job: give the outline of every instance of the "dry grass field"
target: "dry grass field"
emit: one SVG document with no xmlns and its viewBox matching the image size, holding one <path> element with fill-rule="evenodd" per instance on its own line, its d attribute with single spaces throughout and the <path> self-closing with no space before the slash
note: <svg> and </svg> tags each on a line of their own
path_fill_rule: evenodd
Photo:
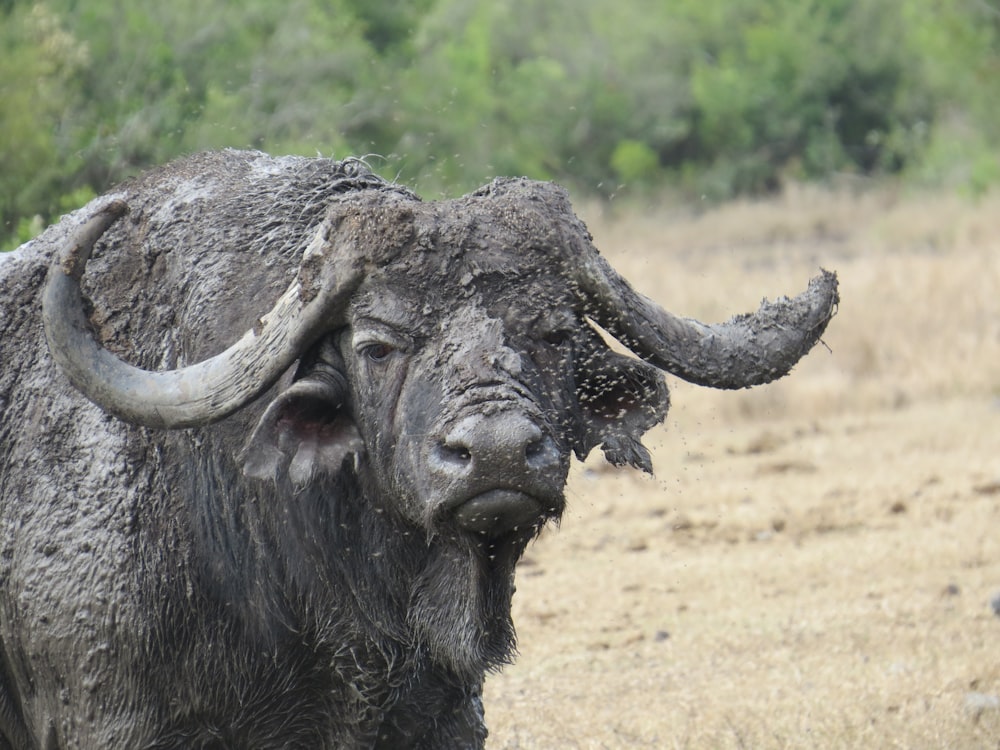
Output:
<svg viewBox="0 0 1000 750">
<path fill-rule="evenodd" d="M 654 454 L 655 478 L 611 470 L 596 455 L 571 473 L 569 509 L 560 529 L 545 532 L 519 568 L 515 611 L 521 654 L 517 664 L 488 680 L 486 702 L 491 748 L 1000 748 L 1000 622 L 989 602 L 1000 589 L 1000 195 L 974 203 L 954 197 L 799 190 L 771 202 L 734 204 L 702 213 L 584 213 L 600 248 L 635 285 L 676 313 L 713 321 L 756 307 L 761 297 L 799 292 L 821 264 L 840 275 L 842 303 L 824 341 L 788 378 L 774 385 L 739 393 L 703 390 L 669 378 L 674 403 L 666 423 L 646 438 Z"/>
</svg>

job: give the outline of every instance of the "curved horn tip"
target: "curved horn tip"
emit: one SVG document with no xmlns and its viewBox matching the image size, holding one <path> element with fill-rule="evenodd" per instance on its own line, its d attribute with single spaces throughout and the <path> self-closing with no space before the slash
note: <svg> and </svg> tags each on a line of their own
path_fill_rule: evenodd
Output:
<svg viewBox="0 0 1000 750">
<path fill-rule="evenodd" d="M 794 298 L 783 297 L 773 302 L 764 301 L 757 313 L 744 317 L 744 324 L 756 333 L 762 333 L 770 327 L 774 334 L 762 355 L 762 365 L 740 386 L 747 387 L 769 383 L 789 373 L 795 364 L 819 342 L 828 324 L 837 312 L 840 300 L 837 273 L 821 268 L 821 273 L 810 280 L 806 290 Z"/>
<path fill-rule="evenodd" d="M 772 302 L 764 299 L 757 314 L 787 315 L 797 323 L 795 327 L 805 332 L 810 331 L 820 326 L 824 327 L 836 313 L 840 302 L 838 278 L 836 272 L 821 268 L 819 274 L 810 279 L 805 291 L 793 298 L 782 297 Z"/>
<path fill-rule="evenodd" d="M 830 315 L 835 314 L 836 309 L 840 302 L 838 277 L 836 271 L 830 271 L 821 267 L 820 274 L 812 278 L 809 283 L 808 290 L 814 289 L 829 300 Z"/>
<path fill-rule="evenodd" d="M 116 198 L 109 201 L 98 213 L 101 214 L 106 214 L 118 218 L 129 212 L 130 208 L 127 202 L 124 199 Z"/>
<path fill-rule="evenodd" d="M 110 227 L 131 209 L 123 199 L 114 199 L 99 209 L 74 231 L 69 241 L 59 253 L 58 265 L 62 272 L 79 280 L 82 276 L 86 262 L 88 261 L 95 244 Z"/>
<path fill-rule="evenodd" d="M 815 318 L 812 328 L 818 328 L 817 337 L 836 313 L 839 307 L 840 299 L 838 278 L 836 272 L 821 268 L 821 273 L 810 280 L 806 290 L 802 295 L 791 301 L 793 304 L 801 301 L 807 305 L 805 314 L 805 318 Z"/>
</svg>

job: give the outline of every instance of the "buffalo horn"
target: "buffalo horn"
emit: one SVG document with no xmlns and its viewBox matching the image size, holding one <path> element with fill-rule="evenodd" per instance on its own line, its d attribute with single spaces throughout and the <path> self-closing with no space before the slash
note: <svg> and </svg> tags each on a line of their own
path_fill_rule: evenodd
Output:
<svg viewBox="0 0 1000 750">
<path fill-rule="evenodd" d="M 587 252 L 577 270 L 587 314 L 641 357 L 659 368 L 695 384 L 717 388 L 736 389 L 767 383 L 788 373 L 794 365 L 819 339 L 836 310 L 839 300 L 836 274 L 825 270 L 810 281 L 807 290 L 793 299 L 782 298 L 772 302 L 764 301 L 756 313 L 740 315 L 723 324 L 705 324 L 692 319 L 677 317 L 633 289 L 600 255 Z"/>
<path fill-rule="evenodd" d="M 150 427 L 177 428 L 205 425 L 232 414 L 271 386 L 293 362 L 334 321 L 361 280 L 361 264 L 340 264 L 338 278 L 322 279 L 322 283 L 294 281 L 259 323 L 228 349 L 204 361 L 172 371 L 151 372 L 127 364 L 103 348 L 94 338 L 84 312 L 80 281 L 96 241 L 129 209 L 123 201 L 113 201 L 80 226 L 64 245 L 50 271 L 43 298 L 43 319 L 46 335 L 54 359 L 76 388 L 97 405 L 126 421 Z M 327 236 L 321 229 L 303 255 L 306 262 L 324 251 Z M 324 269 L 328 264 L 312 263 Z"/>
</svg>

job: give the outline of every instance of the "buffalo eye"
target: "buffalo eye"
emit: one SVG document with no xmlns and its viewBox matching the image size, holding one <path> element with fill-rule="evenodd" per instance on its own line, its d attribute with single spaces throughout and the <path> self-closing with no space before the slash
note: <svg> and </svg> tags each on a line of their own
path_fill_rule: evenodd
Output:
<svg viewBox="0 0 1000 750">
<path fill-rule="evenodd" d="M 413 337 L 384 322 L 364 322 L 354 330 L 351 343 L 357 358 L 362 361 L 375 365 L 386 365 L 396 354 L 411 351 L 414 344 Z"/>
<path fill-rule="evenodd" d="M 543 337 L 544 341 L 552 346 L 559 347 L 564 345 L 572 338 L 573 332 L 568 329 L 563 328 L 561 329 L 556 329 L 546 332 Z"/>
<path fill-rule="evenodd" d="M 368 344 L 361 348 L 361 355 L 373 363 L 381 363 L 388 359 L 396 350 L 392 345 L 382 342 Z"/>
</svg>

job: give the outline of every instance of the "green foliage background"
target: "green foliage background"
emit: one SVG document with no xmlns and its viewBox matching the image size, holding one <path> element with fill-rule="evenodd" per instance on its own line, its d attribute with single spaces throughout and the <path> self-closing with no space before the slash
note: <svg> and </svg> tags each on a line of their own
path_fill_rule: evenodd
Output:
<svg viewBox="0 0 1000 750">
<path fill-rule="evenodd" d="M 1000 180 L 1000 11 L 993 0 L 291 0 L 171 0 L 0 0 L 0 248 L 13 248 L 54 218 L 138 171 L 191 151 L 227 146 L 326 156 L 369 155 L 375 169 L 431 195 L 461 193 L 501 173 L 559 180 L 582 192 L 606 196 L 662 189 L 713 199 L 772 191 L 790 180 L 826 180 L 841 174 L 899 177 L 910 182 L 981 192 Z"/>
</svg>

